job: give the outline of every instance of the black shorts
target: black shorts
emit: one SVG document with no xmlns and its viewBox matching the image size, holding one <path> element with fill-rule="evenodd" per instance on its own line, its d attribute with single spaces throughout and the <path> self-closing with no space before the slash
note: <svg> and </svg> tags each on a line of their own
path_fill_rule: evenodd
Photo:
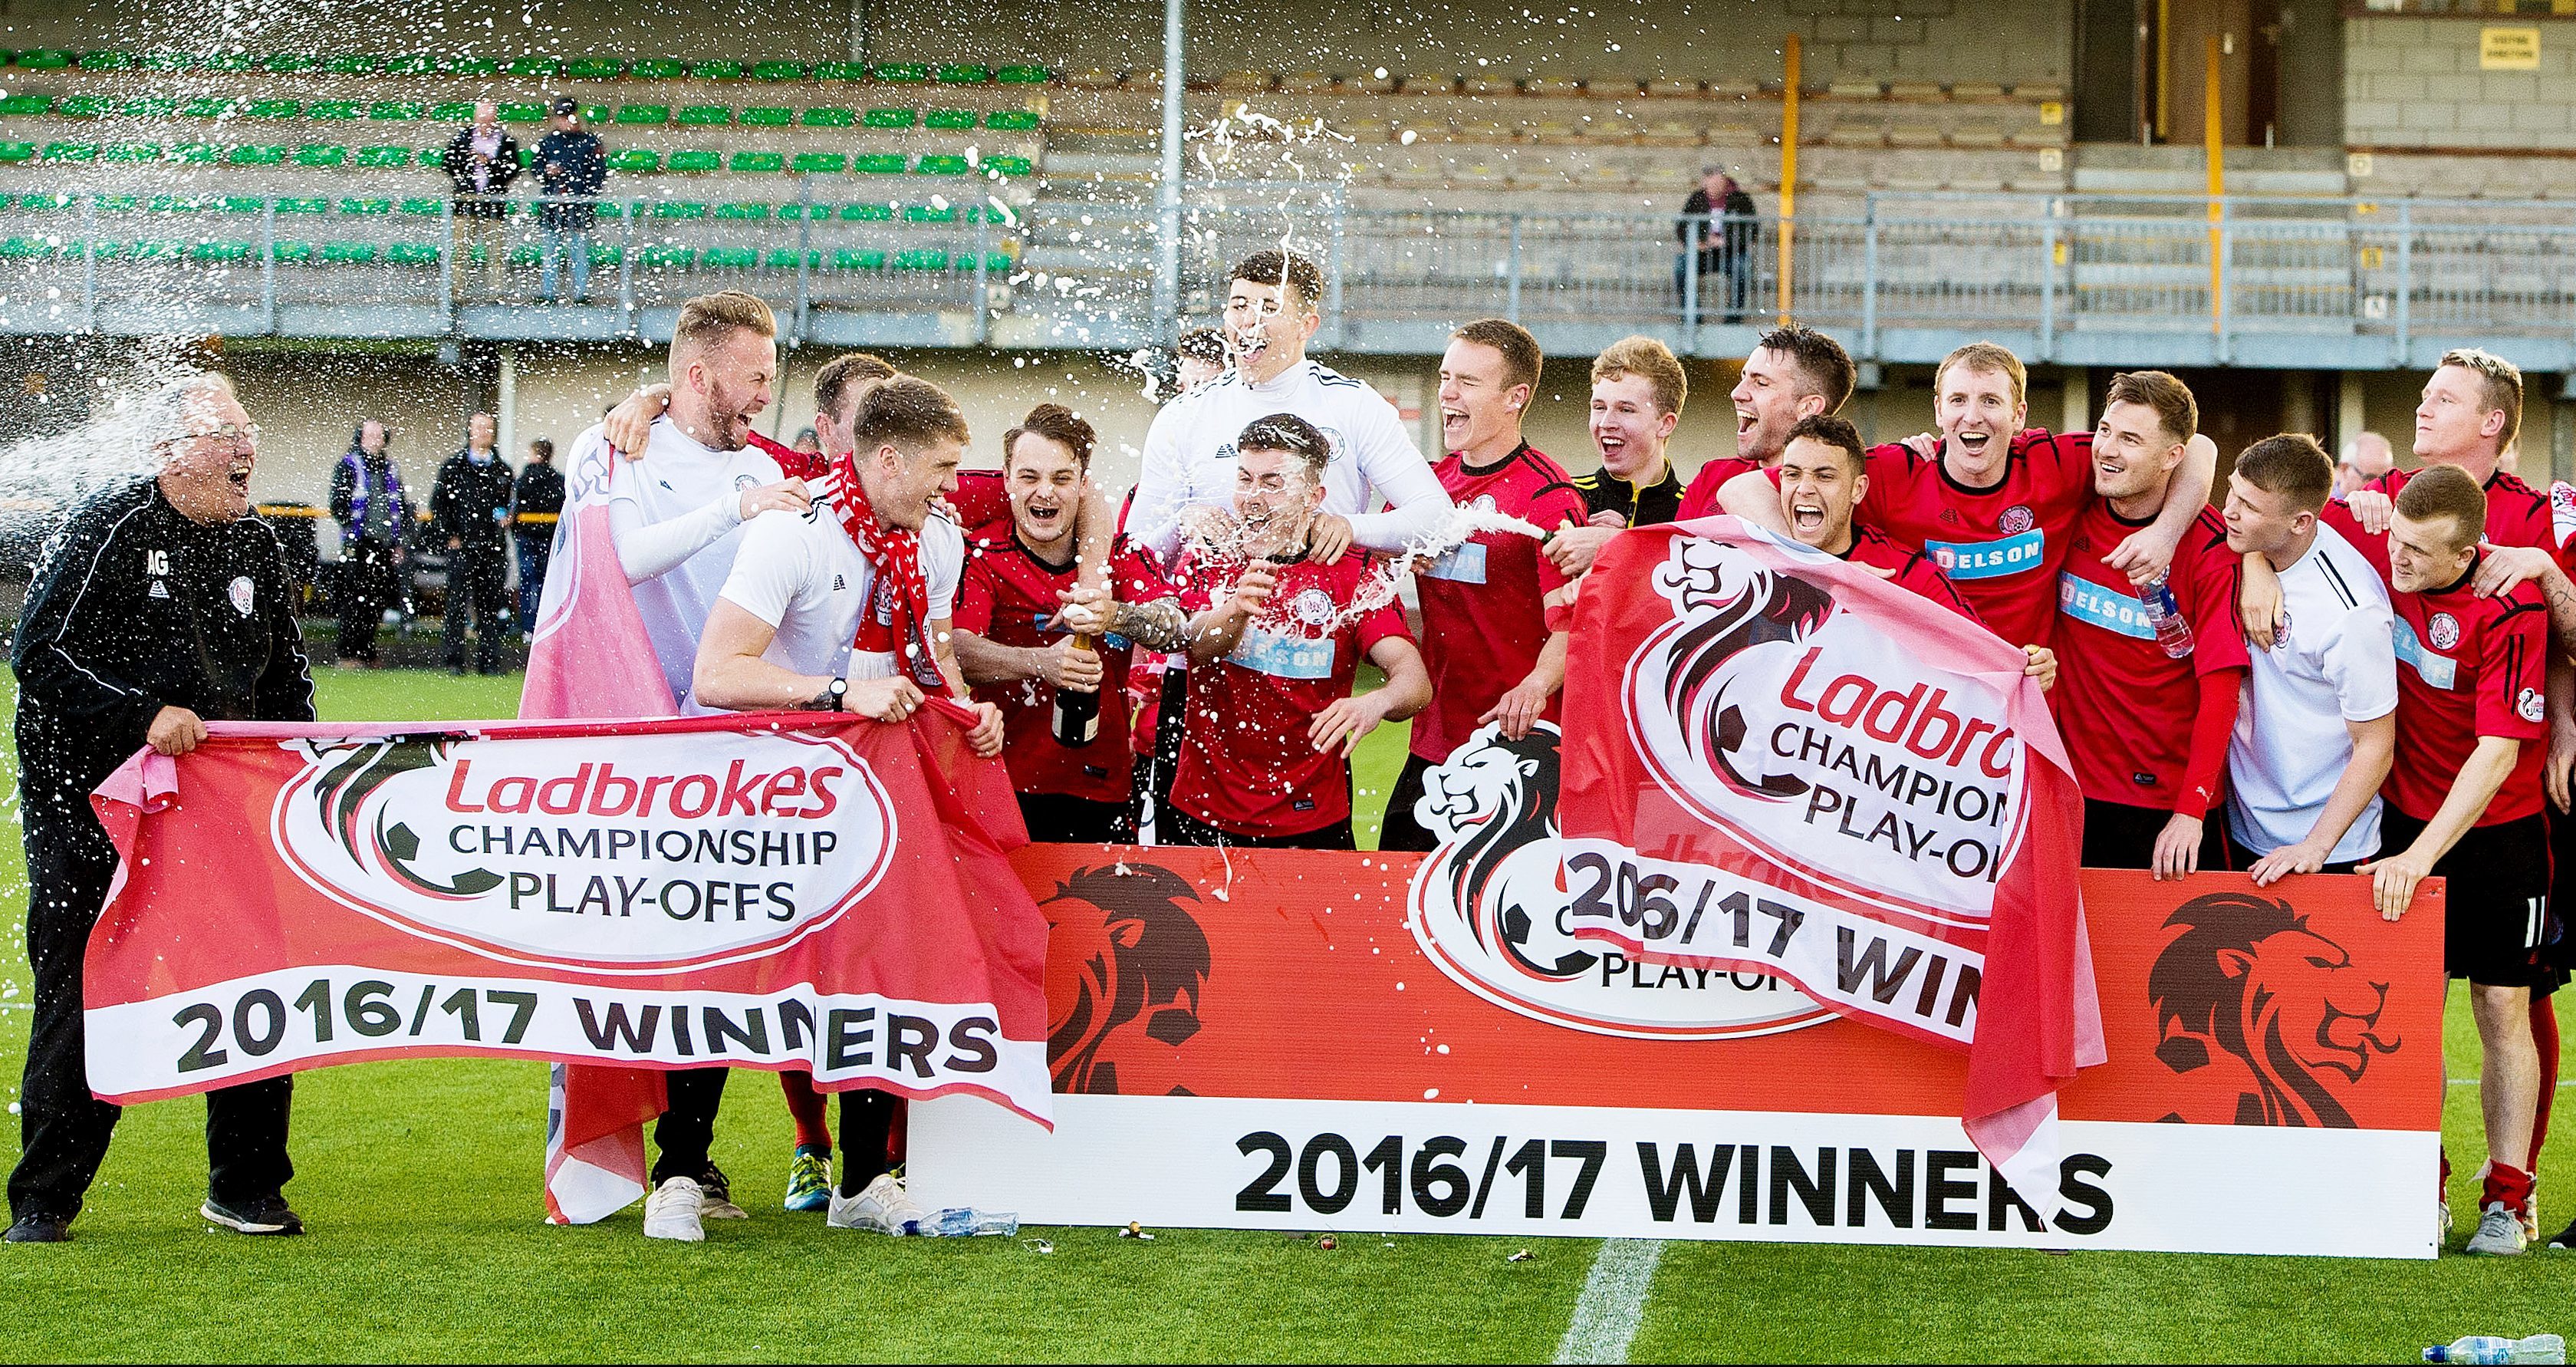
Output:
<svg viewBox="0 0 2576 1367">
<path fill-rule="evenodd" d="M 2085 799 L 2081 864 L 2090 868 L 2151 870 L 2155 845 L 2174 813 L 2169 810 Z M 2198 868 L 2207 871 L 2245 867 L 2240 863 L 2229 863 L 2224 812 L 2219 810 L 2204 817 Z"/>
<path fill-rule="evenodd" d="M 1021 793 L 1016 796 L 1031 841 L 1084 844 L 1106 844 L 1127 843 L 1132 837 L 1126 803 L 1092 800 L 1064 794 Z"/>
<path fill-rule="evenodd" d="M 2500 824 L 2472 828 L 2431 871 L 2448 883 L 2443 956 L 2447 975 L 2487 986 L 2534 986 L 2551 975 L 2536 959 L 2548 918 L 2551 867 L 2548 834 L 2538 814 Z M 2405 851 L 2421 834 L 2427 824 L 2388 807 L 2383 813 L 2382 857 Z"/>
<path fill-rule="evenodd" d="M 2553 872 L 2550 905 L 2537 958 L 2542 967 L 2551 971 L 2548 980 L 2534 985 L 2538 991 L 2553 991 L 2567 984 L 2571 975 L 2576 973 L 2576 924 L 2571 924 L 2569 912 L 2576 909 L 2576 816 L 2561 815 L 2552 807 L 2545 807 L 2543 815 L 2549 825 Z"/>
</svg>

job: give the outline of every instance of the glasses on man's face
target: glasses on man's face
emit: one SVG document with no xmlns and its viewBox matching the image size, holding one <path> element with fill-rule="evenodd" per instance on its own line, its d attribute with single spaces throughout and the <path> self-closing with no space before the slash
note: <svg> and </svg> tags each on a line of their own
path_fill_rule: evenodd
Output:
<svg viewBox="0 0 2576 1367">
<path fill-rule="evenodd" d="M 223 424 L 215 427 L 190 432 L 178 439 L 182 442 L 201 443 L 212 449 L 231 449 L 247 453 L 255 451 L 261 437 L 261 429 L 255 424 L 244 426 L 229 424 Z"/>
</svg>

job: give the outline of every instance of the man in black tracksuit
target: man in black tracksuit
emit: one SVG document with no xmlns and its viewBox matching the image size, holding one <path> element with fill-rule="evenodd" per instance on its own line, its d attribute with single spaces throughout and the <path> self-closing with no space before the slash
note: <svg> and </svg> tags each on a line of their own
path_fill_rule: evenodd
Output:
<svg viewBox="0 0 2576 1367">
<path fill-rule="evenodd" d="M 9 1180 L 10 1243 L 64 1240 L 103 1159 L 120 1110 L 93 1097 L 85 1076 L 82 958 L 117 865 L 116 852 L 87 800 L 95 787 L 142 747 L 183 755 L 205 737 L 204 720 L 312 721 L 312 684 L 296 620 L 292 579 L 279 538 L 247 510 L 256 431 L 221 376 L 203 376 L 157 395 L 145 416 L 160 432 L 161 474 L 102 492 L 75 511 L 41 556 L 14 643 L 21 796 L 29 879 L 28 954 L 34 977 L 34 1016 L 21 1098 L 23 1154 Z M 209 1221 L 249 1234 L 297 1234 L 302 1226 L 281 1195 L 293 1170 L 286 1151 L 292 1079 L 281 1077 L 208 1093 Z"/>
<path fill-rule="evenodd" d="M 470 622 L 476 634 L 475 667 L 479 674 L 502 673 L 504 633 L 506 629 L 508 563 L 505 537 L 514 490 L 514 474 L 496 453 L 494 415 L 479 412 L 470 417 L 468 445 L 442 463 L 431 496 L 432 523 L 448 549 L 445 621 L 446 664 L 453 675 L 466 671 L 465 639 Z"/>
</svg>

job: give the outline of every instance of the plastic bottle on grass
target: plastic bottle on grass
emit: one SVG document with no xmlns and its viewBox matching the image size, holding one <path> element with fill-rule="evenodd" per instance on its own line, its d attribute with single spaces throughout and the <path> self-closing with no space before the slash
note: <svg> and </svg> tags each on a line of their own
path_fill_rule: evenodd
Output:
<svg viewBox="0 0 2576 1367">
<path fill-rule="evenodd" d="M 2517 1339 L 2494 1336 L 2465 1336 L 2447 1345 L 2436 1345 L 2423 1350 L 2423 1361 L 2435 1363 L 2491 1364 L 2562 1364 L 2566 1362 L 2564 1337 L 2556 1334 L 2539 1334 Z"/>
<path fill-rule="evenodd" d="M 1018 1233 L 1019 1222 L 1014 1212 L 984 1212 L 971 1208 L 945 1208 L 925 1220 L 907 1222 L 906 1233 L 926 1237 L 1014 1236 Z"/>
</svg>

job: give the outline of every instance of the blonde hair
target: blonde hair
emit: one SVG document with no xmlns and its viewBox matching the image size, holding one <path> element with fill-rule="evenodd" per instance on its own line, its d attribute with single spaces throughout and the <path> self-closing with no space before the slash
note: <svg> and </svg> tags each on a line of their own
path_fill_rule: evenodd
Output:
<svg viewBox="0 0 2576 1367">
<path fill-rule="evenodd" d="M 1633 373 L 1649 382 L 1654 394 L 1654 404 L 1660 413 L 1680 414 L 1687 397 L 1688 384 L 1686 373 L 1677 357 L 1665 343 L 1652 337 L 1637 335 L 1620 340 L 1597 356 L 1591 371 L 1592 381 L 1617 380 Z"/>
<path fill-rule="evenodd" d="M 2516 364 L 2480 348 L 2458 348 L 2446 351 L 2439 362 L 2442 367 L 2459 366 L 2476 372 L 2483 380 L 2483 401 L 2488 411 L 2503 411 L 2505 423 L 2497 438 L 2497 449 L 2500 453 L 2512 449 L 2517 438 L 2522 416 L 2524 385 L 2523 374 Z"/>
<path fill-rule="evenodd" d="M 712 345 L 739 331 L 750 331 L 764 338 L 775 338 L 777 332 L 774 314 L 764 301 L 744 291 L 728 290 L 690 298 L 681 308 L 673 335 L 673 347 Z"/>
<path fill-rule="evenodd" d="M 2017 408 L 2026 401 L 2027 368 L 2009 348 L 1991 342 L 1979 341 L 1964 345 L 1949 353 L 1936 372 L 1936 398 L 1940 384 L 1953 365 L 1963 365 L 1972 372 L 1989 374 L 2002 373 L 2011 379 L 2013 401 Z"/>
</svg>

